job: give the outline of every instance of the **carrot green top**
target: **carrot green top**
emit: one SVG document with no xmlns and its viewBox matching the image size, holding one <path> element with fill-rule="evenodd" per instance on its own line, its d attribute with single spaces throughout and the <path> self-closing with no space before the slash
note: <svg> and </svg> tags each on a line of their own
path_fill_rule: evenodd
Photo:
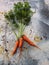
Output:
<svg viewBox="0 0 49 65">
<path fill-rule="evenodd" d="M 31 19 L 31 16 L 35 13 L 31 11 L 31 7 L 28 2 L 25 2 L 21 3 L 23 2 L 19 2 L 16 4 L 15 2 L 13 9 L 9 11 L 4 14 L 5 18 L 9 21 L 13 28 L 14 25 L 15 29 L 19 30 L 20 33 L 18 34 L 21 36 L 23 31 L 24 31 L 25 26 L 28 25 Z"/>
</svg>

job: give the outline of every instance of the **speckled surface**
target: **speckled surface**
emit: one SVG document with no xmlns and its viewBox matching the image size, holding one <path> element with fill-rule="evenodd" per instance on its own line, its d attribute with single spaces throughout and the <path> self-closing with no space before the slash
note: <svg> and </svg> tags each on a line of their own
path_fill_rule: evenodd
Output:
<svg viewBox="0 0 49 65">
<path fill-rule="evenodd" d="M 29 25 L 29 26 L 26 27 L 24 31 L 24 33 L 28 36 L 30 40 L 35 42 L 41 49 L 41 50 L 38 49 L 34 47 L 29 46 L 26 42 L 24 42 L 24 46 L 28 48 L 27 49 L 23 49 L 21 57 L 19 57 L 19 48 L 17 52 L 14 56 L 12 56 L 11 58 L 10 53 L 13 48 L 16 38 L 13 32 L 12 31 L 11 27 L 5 23 L 7 22 L 6 21 L 3 14 L 0 14 L 0 45 L 4 47 L 5 49 L 4 42 L 5 40 L 6 42 L 6 46 L 8 50 L 8 53 L 6 54 L 5 50 L 1 55 L 0 53 L 0 65 L 49 65 L 49 26 L 47 24 L 43 23 L 44 18 L 43 20 L 39 17 L 43 16 L 39 14 L 41 14 L 38 10 L 37 8 L 36 14 L 35 12 L 34 16 L 32 16 L 31 21 Z M 3 11 L 4 12 L 9 10 L 11 6 L 12 8 L 13 5 L 12 4 L 17 1 L 15 0 L 14 1 L 13 3 L 13 0 L 9 1 L 10 0 L 4 0 L 6 1 L 1 0 L 0 5 L 2 5 L 2 7 L 0 7 L 0 11 Z M 35 34 L 36 35 L 43 38 L 42 39 L 40 42 L 36 42 L 34 39 Z M 5 34 L 5 30 L 6 32 L 6 39 L 4 38 Z M 6 24 L 7 25 L 7 29 L 4 28 L 6 28 Z M 8 56 L 6 55 L 8 54 Z"/>
</svg>

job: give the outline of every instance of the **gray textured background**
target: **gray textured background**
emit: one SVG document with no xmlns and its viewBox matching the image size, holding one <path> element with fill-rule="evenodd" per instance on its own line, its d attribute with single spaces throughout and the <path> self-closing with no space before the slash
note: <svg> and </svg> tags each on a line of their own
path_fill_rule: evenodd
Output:
<svg viewBox="0 0 49 65">
<path fill-rule="evenodd" d="M 0 65 L 49 65 L 49 10 L 48 5 L 44 2 L 47 0 L 43 1 L 45 0 L 28 0 L 31 6 L 34 10 L 35 11 L 37 12 L 32 16 L 31 21 L 29 25 L 29 26 L 26 27 L 24 31 L 24 32 L 30 39 L 30 40 L 34 41 L 34 36 L 37 35 L 41 37 L 46 36 L 46 38 L 43 38 L 43 40 L 39 42 L 34 42 L 42 49 L 40 50 L 36 48 L 28 46 L 30 45 L 25 44 L 27 42 L 24 42 L 24 47 L 25 45 L 27 47 L 27 51 L 25 48 L 22 52 L 22 54 L 20 58 L 19 57 L 19 48 L 16 54 L 12 57 L 11 57 L 9 60 L 7 56 L 6 58 L 5 51 L 3 55 L 2 53 L 0 56 Z M 11 29 L 12 28 L 7 25 L 6 40 L 7 41 L 9 42 L 7 43 L 6 43 L 8 51 L 9 49 L 9 54 L 10 52 L 13 48 L 13 46 L 15 42 L 16 39 L 14 34 Z M 17 0 L 12 1 L 14 0 L 1 0 L 0 3 L 0 7 L 1 5 L 0 10 L 0 11 L 4 11 L 3 12 L 10 10 L 12 7 L 14 2 L 15 2 L 19 1 Z M 5 30 L 6 22 L 4 18 L 4 15 L 0 14 L 0 27 L 2 30 L 0 33 L 0 45 L 4 46 L 3 39 L 2 41 L 4 34 L 5 36 Z M 31 29 L 32 31 L 33 32 L 30 31 Z M 10 58 L 10 55 L 9 56 Z"/>
</svg>

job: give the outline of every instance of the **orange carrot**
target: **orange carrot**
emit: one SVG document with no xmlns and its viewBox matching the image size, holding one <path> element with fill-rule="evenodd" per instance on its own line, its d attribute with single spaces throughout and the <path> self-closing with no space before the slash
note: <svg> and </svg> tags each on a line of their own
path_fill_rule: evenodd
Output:
<svg viewBox="0 0 49 65">
<path fill-rule="evenodd" d="M 22 53 L 22 47 L 23 43 L 23 39 L 22 36 L 19 40 L 19 47 L 20 51 L 19 58 L 21 57 Z"/>
<path fill-rule="evenodd" d="M 23 40 L 22 36 L 19 40 L 19 47 L 21 48 L 23 44 Z"/>
<path fill-rule="evenodd" d="M 35 47 L 40 49 L 38 46 L 31 41 L 30 40 L 26 35 L 24 35 L 22 36 L 24 41 L 28 42 L 28 44 Z"/>
<path fill-rule="evenodd" d="M 23 40 L 22 36 L 19 40 L 19 46 L 20 50 L 22 50 Z"/>
<path fill-rule="evenodd" d="M 13 55 L 16 53 L 19 43 L 18 39 L 15 44 L 14 48 L 12 52 L 12 56 Z"/>
</svg>

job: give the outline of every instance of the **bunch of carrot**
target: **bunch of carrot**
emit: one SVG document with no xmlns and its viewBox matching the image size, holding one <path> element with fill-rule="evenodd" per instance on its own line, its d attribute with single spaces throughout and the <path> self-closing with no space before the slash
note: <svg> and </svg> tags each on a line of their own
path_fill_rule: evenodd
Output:
<svg viewBox="0 0 49 65">
<path fill-rule="evenodd" d="M 14 50 L 13 48 L 12 55 L 14 55 L 19 47 L 20 51 L 22 50 L 23 42 L 24 41 L 25 41 L 31 46 L 33 46 L 40 49 L 37 45 L 32 42 L 26 35 L 23 34 L 25 33 L 23 33 L 26 26 L 28 26 L 29 22 L 30 22 L 31 18 L 35 12 L 34 13 L 31 9 L 31 7 L 28 2 L 22 2 L 24 3 L 20 2 L 17 3 L 15 3 L 13 9 L 5 13 L 4 15 L 7 21 L 8 21 L 10 26 L 11 26 L 12 30 L 14 33 L 16 37 L 17 41 L 15 43 Z M 14 31 L 17 30 L 18 32 L 18 34 Z"/>
<path fill-rule="evenodd" d="M 37 45 L 32 42 L 26 35 L 23 35 L 20 39 L 16 41 L 14 48 L 12 52 L 12 55 L 14 55 L 19 47 L 20 51 L 21 50 L 23 45 L 23 41 L 25 41 L 31 46 L 33 46 L 40 49 Z"/>
</svg>

